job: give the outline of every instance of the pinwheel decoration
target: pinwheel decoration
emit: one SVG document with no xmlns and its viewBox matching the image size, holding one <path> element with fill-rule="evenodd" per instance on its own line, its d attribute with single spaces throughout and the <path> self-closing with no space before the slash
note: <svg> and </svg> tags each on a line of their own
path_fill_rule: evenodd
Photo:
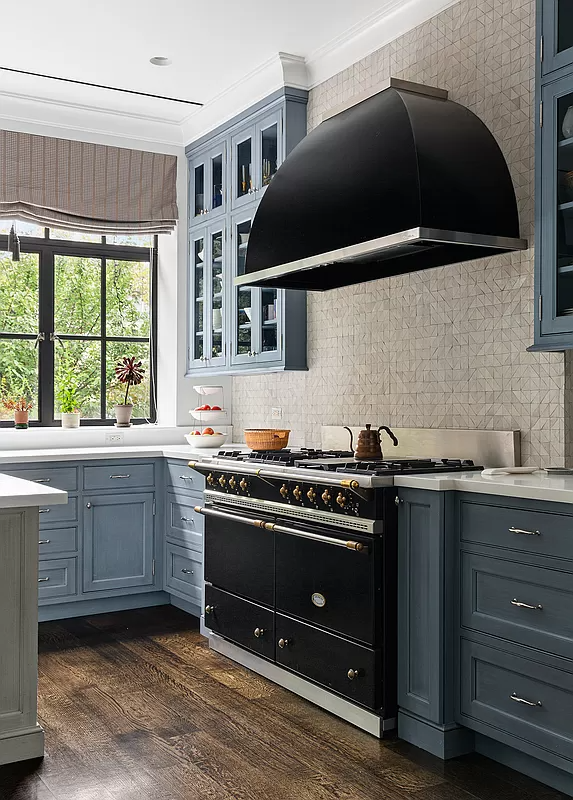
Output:
<svg viewBox="0 0 573 800">
<path fill-rule="evenodd" d="M 124 405 L 128 405 L 128 398 L 130 387 L 141 384 L 144 379 L 145 370 L 142 366 L 142 361 L 136 361 L 135 357 L 125 357 L 115 366 L 115 374 L 117 378 L 121 383 L 126 384 L 126 389 Z"/>
</svg>

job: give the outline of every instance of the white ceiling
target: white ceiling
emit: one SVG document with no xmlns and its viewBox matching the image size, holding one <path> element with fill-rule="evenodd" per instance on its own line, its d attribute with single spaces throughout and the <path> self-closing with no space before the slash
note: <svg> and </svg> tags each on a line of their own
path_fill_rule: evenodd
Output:
<svg viewBox="0 0 573 800">
<path fill-rule="evenodd" d="M 452 0 L 288 0 L 206 0 L 95 0 L 54 0 L 50 3 L 27 0 L 24 14 L 17 13 L 2 38 L 0 65 L 8 67 L 213 104 L 240 81 L 258 72 L 281 51 L 303 57 L 311 65 L 330 58 L 340 47 L 362 37 L 370 50 L 385 38 L 384 20 L 413 5 L 431 10 L 451 4 Z M 106 114 L 110 126 L 128 130 L 130 118 L 178 128 L 198 112 L 193 107 L 0 71 L 0 117 L 17 118 L 19 114 L 26 116 L 31 101 L 42 101 L 45 109 L 36 108 L 35 116 L 56 125 L 59 113 L 53 111 L 54 105 L 67 120 L 70 105 L 89 114 L 88 108 Z M 148 62 L 151 56 L 167 56 L 174 62 L 168 67 L 154 67 Z M 119 116 L 126 118 L 121 124 L 112 118 Z"/>
</svg>

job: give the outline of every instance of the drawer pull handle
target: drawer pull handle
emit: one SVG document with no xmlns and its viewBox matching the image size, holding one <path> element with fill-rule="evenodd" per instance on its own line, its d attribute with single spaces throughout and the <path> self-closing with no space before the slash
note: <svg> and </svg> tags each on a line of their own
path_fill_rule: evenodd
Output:
<svg viewBox="0 0 573 800">
<path fill-rule="evenodd" d="M 39 540 L 38 544 L 41 545 L 48 544 L 52 541 L 49 539 L 45 539 L 43 540 Z"/>
<path fill-rule="evenodd" d="M 212 613 L 214 611 L 214 607 L 210 605 L 206 605 L 205 608 L 205 613 L 208 614 Z"/>
<path fill-rule="evenodd" d="M 510 695 L 510 699 L 518 703 L 526 705 L 532 707 L 542 707 L 542 701 L 537 701 L 535 702 L 519 697 L 515 692 Z"/>
<path fill-rule="evenodd" d="M 516 534 L 525 535 L 529 535 L 533 536 L 540 535 L 540 531 L 532 531 L 514 527 L 510 527 L 509 532 Z"/>
<path fill-rule="evenodd" d="M 521 608 L 524 608 L 534 610 L 543 610 L 542 604 L 533 605 L 521 602 L 515 598 L 510 601 L 511 605 Z"/>
<path fill-rule="evenodd" d="M 186 522 L 193 524 L 193 522 L 194 522 L 192 518 L 188 518 L 183 516 L 181 517 L 181 521 Z"/>
<path fill-rule="evenodd" d="M 109 478 L 112 479 L 126 479 L 130 478 L 130 474 L 118 474 L 116 475 L 110 475 Z"/>
<path fill-rule="evenodd" d="M 42 513 L 49 513 L 51 509 L 49 508 L 40 508 L 39 511 L 40 515 Z"/>
<path fill-rule="evenodd" d="M 42 479 L 35 479 L 34 482 L 39 483 L 47 483 L 51 482 L 51 478 L 44 478 Z"/>
<path fill-rule="evenodd" d="M 187 574 L 194 575 L 193 570 L 189 570 L 189 569 L 182 568 L 181 571 L 183 574 Z"/>
<path fill-rule="evenodd" d="M 283 649 L 289 646 L 289 640 L 287 639 L 281 638 L 278 640 L 278 644 L 279 648 Z"/>
<path fill-rule="evenodd" d="M 178 477 L 182 480 L 193 480 L 193 477 L 191 476 L 181 475 Z"/>
<path fill-rule="evenodd" d="M 261 638 L 264 634 L 264 629 L 262 628 L 258 628 L 257 626 L 254 631 L 254 636 L 257 638 Z"/>
<path fill-rule="evenodd" d="M 50 578 L 49 577 L 45 577 L 43 578 L 38 578 L 38 582 L 45 582 L 49 581 Z"/>
<path fill-rule="evenodd" d="M 347 673 L 347 676 L 349 680 L 353 680 L 356 678 L 360 677 L 363 673 L 361 669 L 349 669 Z"/>
</svg>

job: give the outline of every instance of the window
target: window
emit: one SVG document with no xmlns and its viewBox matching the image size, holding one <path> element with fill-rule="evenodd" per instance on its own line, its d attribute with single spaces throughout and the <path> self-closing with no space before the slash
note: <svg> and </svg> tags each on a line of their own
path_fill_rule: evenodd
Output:
<svg viewBox="0 0 573 800">
<path fill-rule="evenodd" d="M 66 230 L 43 229 L 32 225 L 17 224 L 21 246 L 21 260 L 14 263 L 8 250 L 8 232 L 12 222 L 0 220 L 0 392 L 9 396 L 26 396 L 32 400 L 31 423 L 44 426 L 58 425 L 61 416 L 59 401 L 62 388 L 70 383 L 77 388 L 83 424 L 105 424 L 114 419 L 114 404 L 123 402 L 125 388 L 115 380 L 114 366 L 124 356 L 135 356 L 144 363 L 146 381 L 130 390 L 130 401 L 134 403 L 133 422 L 155 421 L 154 377 L 155 373 L 156 263 L 157 236 L 103 236 Z M 0 426 L 12 425 L 12 413 L 0 407 Z"/>
</svg>

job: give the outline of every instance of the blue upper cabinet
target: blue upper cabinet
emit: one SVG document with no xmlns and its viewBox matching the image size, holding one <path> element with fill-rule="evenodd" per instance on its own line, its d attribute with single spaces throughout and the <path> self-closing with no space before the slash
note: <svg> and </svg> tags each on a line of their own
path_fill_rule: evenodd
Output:
<svg viewBox="0 0 573 800">
<path fill-rule="evenodd" d="M 541 66 L 541 74 L 545 76 L 559 69 L 573 66 L 573 3 L 569 0 L 541 0 L 538 8 L 541 13 L 537 15 L 541 20 L 541 28 L 538 39 L 539 54 Z"/>
<path fill-rule="evenodd" d="M 538 26 L 537 73 L 535 184 L 536 219 L 535 256 L 535 341 L 531 349 L 555 351 L 573 348 L 573 2 L 569 0 L 539 0 L 537 22 Z"/>
<path fill-rule="evenodd" d="M 306 369 L 306 295 L 302 292 L 234 286 L 234 278 L 243 273 L 252 221 L 260 201 L 283 160 L 306 134 L 306 114 L 307 92 L 286 87 L 187 148 L 189 167 L 189 256 L 188 279 L 189 313 L 187 374 Z"/>
</svg>

